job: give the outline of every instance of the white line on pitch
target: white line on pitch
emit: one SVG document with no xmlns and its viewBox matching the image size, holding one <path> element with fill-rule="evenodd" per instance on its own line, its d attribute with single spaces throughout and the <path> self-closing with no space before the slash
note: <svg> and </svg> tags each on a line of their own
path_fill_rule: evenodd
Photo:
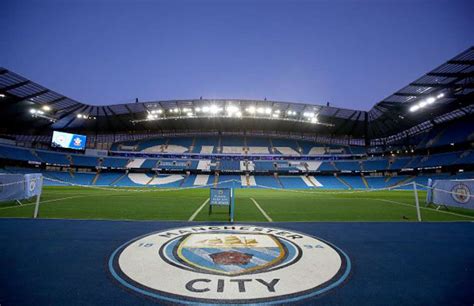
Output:
<svg viewBox="0 0 474 306">
<path fill-rule="evenodd" d="M 198 214 L 204 207 L 208 202 L 209 202 L 210 198 L 207 198 L 204 202 L 193 214 L 189 219 L 188 221 L 193 221 L 194 219 Z"/>
<path fill-rule="evenodd" d="M 260 211 L 263 215 L 269 222 L 273 222 L 273 221 L 268 215 L 261 207 L 254 198 L 250 198 L 251 200 Z"/>
</svg>

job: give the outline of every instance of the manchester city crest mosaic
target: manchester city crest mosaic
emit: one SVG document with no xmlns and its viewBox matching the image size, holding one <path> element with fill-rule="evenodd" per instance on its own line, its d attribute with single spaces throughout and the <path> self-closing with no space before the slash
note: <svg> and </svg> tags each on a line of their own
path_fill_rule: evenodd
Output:
<svg viewBox="0 0 474 306">
<path fill-rule="evenodd" d="M 109 268 L 113 276 L 121 285 L 146 296 L 174 303 L 289 303 L 316 296 L 335 288 L 347 279 L 350 271 L 350 261 L 348 256 L 341 250 L 328 242 L 301 233 L 273 228 L 244 225 L 230 226 L 201 226 L 172 229 L 143 236 L 126 243 L 117 249 L 112 255 L 109 261 Z"/>
</svg>

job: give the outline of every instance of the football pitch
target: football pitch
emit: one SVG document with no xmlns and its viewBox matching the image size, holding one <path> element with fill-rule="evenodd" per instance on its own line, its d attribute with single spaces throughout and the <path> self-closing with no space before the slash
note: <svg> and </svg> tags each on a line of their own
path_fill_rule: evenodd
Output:
<svg viewBox="0 0 474 306">
<path fill-rule="evenodd" d="M 284 190 L 244 189 L 236 189 L 235 207 L 235 222 L 244 222 L 353 221 L 399 221 L 404 222 L 417 221 L 414 195 L 413 191 L 356 191 Z M 214 208 L 213 213 L 209 216 L 209 189 L 186 189 L 163 190 L 147 188 L 141 189 L 110 189 L 106 190 L 76 187 L 45 187 L 40 202 L 40 218 L 76 219 L 129 220 L 210 221 L 228 221 L 228 210 L 224 208 Z M 419 191 L 422 221 L 474 221 L 474 212 L 465 209 L 425 207 L 424 203 L 426 192 Z M 12 202 L 0 203 L 0 217 L 11 217 L 30 218 L 33 214 L 34 202 L 23 202 L 22 205 Z"/>
</svg>

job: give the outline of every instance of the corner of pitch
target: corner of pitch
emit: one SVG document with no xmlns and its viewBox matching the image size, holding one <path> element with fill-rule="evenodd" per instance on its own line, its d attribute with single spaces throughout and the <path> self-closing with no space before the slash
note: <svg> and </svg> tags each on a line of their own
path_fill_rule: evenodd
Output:
<svg viewBox="0 0 474 306">
<path fill-rule="evenodd" d="M 266 303 L 271 301 L 286 302 L 310 298 L 334 288 L 348 278 L 350 267 L 350 259 L 342 250 L 326 241 L 301 233 L 275 228 L 246 225 L 234 225 L 232 226 L 208 226 L 186 227 L 153 233 L 143 236 L 126 243 L 115 251 L 109 261 L 109 267 L 113 276 L 123 285 L 142 294 L 159 299 L 175 302 L 185 301 L 200 303 Z"/>
</svg>

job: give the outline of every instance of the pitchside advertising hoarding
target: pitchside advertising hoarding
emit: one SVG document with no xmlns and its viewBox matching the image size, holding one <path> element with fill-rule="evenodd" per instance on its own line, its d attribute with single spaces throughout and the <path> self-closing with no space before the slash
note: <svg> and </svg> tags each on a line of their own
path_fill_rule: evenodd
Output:
<svg viewBox="0 0 474 306">
<path fill-rule="evenodd" d="M 54 147 L 58 147 L 77 150 L 83 150 L 85 149 L 86 141 L 86 137 L 85 135 L 73 134 L 62 132 L 54 131 L 53 134 L 51 146 Z"/>
</svg>

